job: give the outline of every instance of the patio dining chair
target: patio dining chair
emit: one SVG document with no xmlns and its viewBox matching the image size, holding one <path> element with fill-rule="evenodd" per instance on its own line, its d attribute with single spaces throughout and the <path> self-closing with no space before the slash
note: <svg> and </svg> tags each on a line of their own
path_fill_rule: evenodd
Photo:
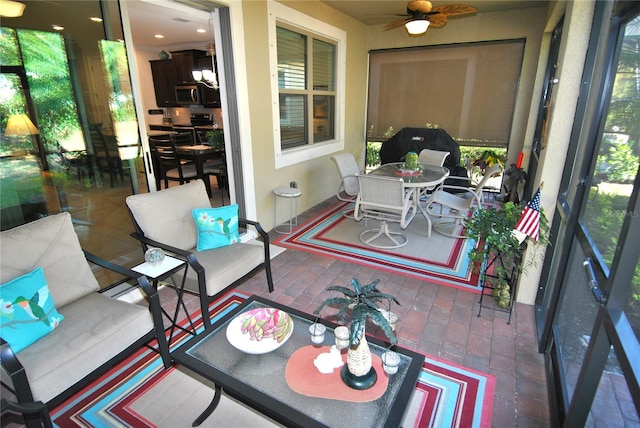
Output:
<svg viewBox="0 0 640 428">
<path fill-rule="evenodd" d="M 483 189 L 486 186 L 489 179 L 500 171 L 500 165 L 496 164 L 486 170 L 484 176 L 477 185 L 465 187 L 463 186 L 455 186 L 443 184 L 434 191 L 433 196 L 426 202 L 426 211 L 431 216 L 440 218 L 445 220 L 434 223 L 433 228 L 439 233 L 443 235 L 455 238 L 461 237 L 459 234 L 464 223 L 470 216 L 474 209 L 481 209 L 484 202 Z"/>
<path fill-rule="evenodd" d="M 99 172 L 108 172 L 110 181 L 110 187 L 114 187 L 115 181 L 119 175 L 121 183 L 124 179 L 123 170 L 123 164 L 119 155 L 116 137 L 104 135 L 102 128 L 102 123 L 94 123 L 89 126 L 90 135 L 93 148 L 93 157 L 96 167 Z"/>
<path fill-rule="evenodd" d="M 352 153 L 345 152 L 337 155 L 333 155 L 331 158 L 335 163 L 341 178 L 341 182 L 336 195 L 340 201 L 352 202 L 354 197 L 358 195 L 359 189 L 359 185 L 357 176 L 360 172 L 358 165 Z M 342 196 L 343 191 L 346 196 Z"/>
<path fill-rule="evenodd" d="M 380 221 L 380 227 L 376 229 L 367 229 L 360 234 L 360 240 L 365 244 L 376 248 L 389 249 L 398 248 L 407 244 L 408 238 L 400 232 L 391 231 L 389 223 L 398 223 L 401 229 L 406 229 L 416 213 L 416 206 L 413 202 L 412 197 L 414 192 L 405 190 L 402 178 L 395 178 L 361 174 L 357 174 L 360 190 L 357 197 L 354 215 L 354 220 L 370 219 Z"/>
<path fill-rule="evenodd" d="M 439 166 L 443 166 L 446 159 L 450 153 L 449 151 L 441 151 L 428 149 L 424 149 L 419 152 L 418 158 L 418 162 L 421 164 Z"/>
</svg>

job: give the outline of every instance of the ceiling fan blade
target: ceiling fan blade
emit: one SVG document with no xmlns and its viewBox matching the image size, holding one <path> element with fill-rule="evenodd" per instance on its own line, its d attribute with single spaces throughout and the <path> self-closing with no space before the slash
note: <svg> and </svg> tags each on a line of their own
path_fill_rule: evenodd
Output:
<svg viewBox="0 0 640 428">
<path fill-rule="evenodd" d="M 399 19 L 389 23 L 384 26 L 383 31 L 385 31 L 399 27 L 404 25 L 407 20 L 408 19 Z"/>
<path fill-rule="evenodd" d="M 476 8 L 468 5 L 460 4 L 447 4 L 449 5 L 444 5 L 433 7 L 430 14 L 437 14 L 449 16 L 455 16 L 469 14 L 477 12 Z"/>
<path fill-rule="evenodd" d="M 428 18 L 430 22 L 430 27 L 436 28 L 440 28 L 447 24 L 448 20 L 447 15 L 439 14 L 435 14 L 433 15 L 429 15 Z"/>
</svg>

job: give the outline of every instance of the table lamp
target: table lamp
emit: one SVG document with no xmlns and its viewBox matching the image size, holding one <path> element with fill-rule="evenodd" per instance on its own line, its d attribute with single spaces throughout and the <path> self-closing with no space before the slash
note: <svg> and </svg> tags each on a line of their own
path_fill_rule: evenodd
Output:
<svg viewBox="0 0 640 428">
<path fill-rule="evenodd" d="M 39 130 L 37 128 L 26 114 L 15 114 L 9 116 L 6 127 L 5 132 L 5 136 L 20 136 L 35 135 L 39 134 Z"/>
</svg>

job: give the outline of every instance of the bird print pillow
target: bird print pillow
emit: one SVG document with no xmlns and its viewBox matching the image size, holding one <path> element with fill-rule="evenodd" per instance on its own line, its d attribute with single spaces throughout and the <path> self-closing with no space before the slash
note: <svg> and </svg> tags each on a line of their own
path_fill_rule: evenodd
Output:
<svg viewBox="0 0 640 428">
<path fill-rule="evenodd" d="M 238 205 L 234 204 L 227 206 L 212 208 L 194 209 L 192 212 L 198 232 L 197 246 L 196 249 L 200 251 L 217 248 L 230 245 L 239 242 L 238 213 Z"/>
<path fill-rule="evenodd" d="M 43 269 L 39 267 L 33 271 L 4 284 L 0 285 L 0 336 L 11 345 L 12 350 L 16 353 L 29 346 L 55 329 L 64 318 L 56 309 L 45 278 Z"/>
</svg>

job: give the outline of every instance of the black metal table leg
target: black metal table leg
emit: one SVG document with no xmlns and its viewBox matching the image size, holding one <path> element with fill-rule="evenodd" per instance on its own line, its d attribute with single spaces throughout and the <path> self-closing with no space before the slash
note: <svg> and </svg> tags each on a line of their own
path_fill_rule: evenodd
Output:
<svg viewBox="0 0 640 428">
<path fill-rule="evenodd" d="M 211 414 L 216 408 L 220 401 L 221 395 L 221 387 L 215 384 L 215 389 L 214 396 L 211 402 L 208 406 L 198 418 L 192 423 L 192 427 L 197 427 L 201 425 Z"/>
</svg>

